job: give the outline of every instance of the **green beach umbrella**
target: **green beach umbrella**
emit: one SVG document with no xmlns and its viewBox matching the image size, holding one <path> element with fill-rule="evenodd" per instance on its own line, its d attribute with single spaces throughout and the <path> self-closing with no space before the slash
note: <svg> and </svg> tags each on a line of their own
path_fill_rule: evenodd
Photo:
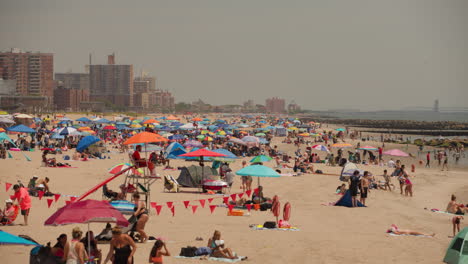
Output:
<svg viewBox="0 0 468 264">
<path fill-rule="evenodd" d="M 444 263 L 453 264 L 464 264 L 468 263 L 468 227 L 466 227 L 461 231 L 453 238 L 448 247 L 444 259 Z"/>
<path fill-rule="evenodd" d="M 251 165 L 241 169 L 236 172 L 236 175 L 258 177 L 258 185 L 260 185 L 260 177 L 281 177 L 279 176 L 281 175 L 271 168 L 261 165 Z"/>
<path fill-rule="evenodd" d="M 265 155 L 259 155 L 255 157 L 250 160 L 251 163 L 258 163 L 267 162 L 273 159 L 269 156 Z"/>
</svg>

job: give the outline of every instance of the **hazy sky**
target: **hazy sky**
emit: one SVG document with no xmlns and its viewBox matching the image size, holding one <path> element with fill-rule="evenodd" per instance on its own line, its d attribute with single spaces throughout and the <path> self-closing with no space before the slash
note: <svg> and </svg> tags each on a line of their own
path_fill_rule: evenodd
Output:
<svg viewBox="0 0 468 264">
<path fill-rule="evenodd" d="M 93 63 L 106 63 L 108 54 L 115 52 L 117 64 L 134 64 L 136 73 L 142 70 L 157 77 L 159 87 L 173 92 L 177 101 L 194 101 L 199 98 L 213 104 L 240 104 L 249 98 L 264 105 L 266 97 L 277 96 L 285 98 L 288 103 L 293 100 L 306 109 L 354 108 L 367 109 L 395 109 L 414 106 L 432 106 L 434 99 L 439 98 L 442 107 L 459 106 L 468 107 L 468 0 L 462 0 L 279 0 L 169 0 L 165 1 L 107 0 L 28 0 L 0 0 L 0 50 L 9 50 L 12 46 L 27 50 L 54 53 L 55 72 L 83 72 L 89 53 L 93 54 Z"/>
</svg>

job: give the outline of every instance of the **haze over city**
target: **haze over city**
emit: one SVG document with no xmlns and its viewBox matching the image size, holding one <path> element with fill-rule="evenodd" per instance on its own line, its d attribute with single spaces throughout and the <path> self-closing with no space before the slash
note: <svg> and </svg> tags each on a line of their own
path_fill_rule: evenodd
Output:
<svg viewBox="0 0 468 264">
<path fill-rule="evenodd" d="M 431 107 L 434 99 L 439 99 L 441 107 L 467 107 L 468 89 L 468 53 L 465 45 L 468 38 L 466 11 L 468 7 L 468 1 L 286 1 L 85 1 L 31 1 L 3 1 L 0 10 L 0 50 L 5 51 L 15 47 L 28 51 L 54 53 L 54 72 L 83 72 L 91 52 L 94 64 L 105 64 L 108 54 L 115 52 L 117 64 L 133 64 L 136 76 L 142 71 L 158 78 L 158 88 L 171 90 L 177 101 L 191 102 L 200 99 L 212 104 L 241 104 L 249 98 L 264 105 L 266 97 L 275 96 L 285 98 L 287 103 L 293 100 L 305 109 L 351 108 L 364 110 L 381 109 L 396 109 L 415 106 Z"/>
</svg>

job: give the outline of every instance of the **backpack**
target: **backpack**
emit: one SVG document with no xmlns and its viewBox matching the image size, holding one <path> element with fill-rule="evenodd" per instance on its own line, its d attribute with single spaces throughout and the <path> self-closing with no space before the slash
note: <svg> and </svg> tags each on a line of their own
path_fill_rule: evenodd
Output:
<svg viewBox="0 0 468 264">
<path fill-rule="evenodd" d="M 188 246 L 184 248 L 181 248 L 180 254 L 179 254 L 180 256 L 189 257 L 194 257 L 196 256 L 195 252 L 197 251 L 197 248 L 195 247 Z"/>
<path fill-rule="evenodd" d="M 276 222 L 272 221 L 268 221 L 264 223 L 263 226 L 264 228 L 268 228 L 271 229 L 269 228 L 273 229 L 276 228 Z"/>
</svg>

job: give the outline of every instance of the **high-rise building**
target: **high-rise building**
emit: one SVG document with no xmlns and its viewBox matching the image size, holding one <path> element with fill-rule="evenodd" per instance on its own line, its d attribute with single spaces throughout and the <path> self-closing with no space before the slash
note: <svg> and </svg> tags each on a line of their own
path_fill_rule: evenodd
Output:
<svg viewBox="0 0 468 264">
<path fill-rule="evenodd" d="M 0 77 L 6 80 L 16 80 L 16 89 L 15 94 L 10 96 L 38 96 L 45 97 L 47 104 L 52 104 L 54 83 L 53 76 L 53 54 L 49 53 L 42 53 L 24 52 L 18 49 L 13 49 L 9 52 L 0 52 Z"/>
<path fill-rule="evenodd" d="M 70 110 L 75 111 L 80 110 L 80 106 L 81 102 L 85 101 L 89 101 L 89 74 L 81 73 L 56 73 L 55 78 L 57 83 L 57 87 L 54 91 L 54 102 L 57 108 L 57 109 Z"/>
<path fill-rule="evenodd" d="M 284 113 L 285 111 L 285 100 L 277 97 L 272 97 L 274 98 L 270 98 L 266 99 L 266 111 L 269 113 Z"/>
<path fill-rule="evenodd" d="M 133 65 L 115 65 L 115 55 L 110 55 L 108 58 L 108 65 L 90 65 L 90 100 L 97 101 L 108 102 L 118 106 L 133 107 L 133 101 L 134 88 L 133 83 Z"/>
</svg>

